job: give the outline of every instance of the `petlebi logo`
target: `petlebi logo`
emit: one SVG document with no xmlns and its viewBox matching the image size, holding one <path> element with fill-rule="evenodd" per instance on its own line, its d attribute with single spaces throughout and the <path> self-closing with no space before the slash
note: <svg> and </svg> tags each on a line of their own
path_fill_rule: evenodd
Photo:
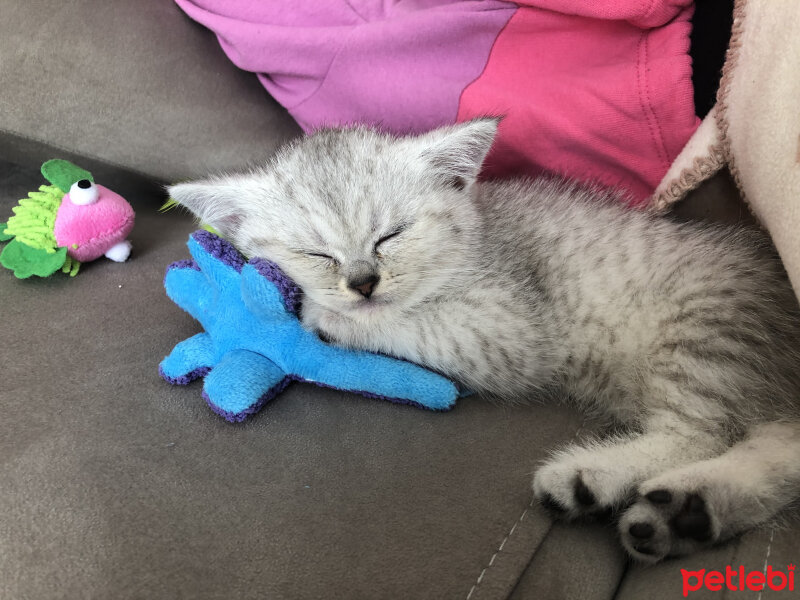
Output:
<svg viewBox="0 0 800 600">
<path fill-rule="evenodd" d="M 725 572 L 719 571 L 702 569 L 694 571 L 681 569 L 683 581 L 683 596 L 687 597 L 690 593 L 704 588 L 711 591 L 720 591 L 724 589 L 735 591 L 760 591 L 766 589 L 777 591 L 795 591 L 795 564 L 789 564 L 785 570 L 777 569 L 768 564 L 765 570 L 745 572 L 745 567 L 740 565 L 738 569 L 727 566 Z"/>
</svg>

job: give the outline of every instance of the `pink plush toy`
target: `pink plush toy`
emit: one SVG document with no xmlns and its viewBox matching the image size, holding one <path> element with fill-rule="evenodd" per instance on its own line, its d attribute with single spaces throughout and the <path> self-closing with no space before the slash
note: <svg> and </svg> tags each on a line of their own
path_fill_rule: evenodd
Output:
<svg viewBox="0 0 800 600">
<path fill-rule="evenodd" d="M 118 194 L 101 185 L 95 184 L 87 179 L 82 179 L 71 186 L 69 193 L 64 195 L 55 220 L 54 235 L 58 246 L 66 247 L 68 255 L 81 262 L 92 261 L 104 255 L 115 262 L 124 262 L 130 254 L 131 244 L 126 238 L 134 224 L 134 211 L 125 199 Z"/>
<path fill-rule="evenodd" d="M 42 185 L 37 192 L 32 192 L 13 209 L 14 214 L 5 225 L 0 222 L 0 241 L 11 240 L 0 255 L 0 263 L 13 271 L 18 278 L 26 278 L 32 275 L 47 276 L 59 270 L 74 276 L 82 263 L 104 256 L 116 262 L 124 262 L 130 255 L 131 243 L 126 239 L 134 224 L 134 211 L 125 199 L 102 185 L 95 184 L 90 173 L 65 160 L 49 160 L 42 167 L 42 174 L 52 185 Z"/>
</svg>

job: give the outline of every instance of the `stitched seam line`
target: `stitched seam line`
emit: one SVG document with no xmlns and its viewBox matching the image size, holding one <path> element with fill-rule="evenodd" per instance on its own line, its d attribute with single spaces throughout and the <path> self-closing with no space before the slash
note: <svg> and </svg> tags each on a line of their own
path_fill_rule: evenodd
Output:
<svg viewBox="0 0 800 600">
<path fill-rule="evenodd" d="M 637 50 L 637 85 L 639 93 L 639 97 L 640 107 L 645 116 L 652 143 L 666 170 L 670 165 L 660 125 L 651 104 L 647 79 L 645 72 L 647 60 L 647 53 L 648 33 L 645 32 L 641 35 Z"/>
<path fill-rule="evenodd" d="M 656 6 L 656 0 L 651 0 L 648 8 L 644 14 L 640 19 L 643 21 L 650 17 L 655 10 Z"/>
<path fill-rule="evenodd" d="M 482 581 L 488 569 L 493 566 L 494 561 L 505 546 L 508 540 L 514 532 L 519 524 L 523 521 L 527 513 L 533 506 L 537 499 L 533 498 L 529 504 L 512 527 L 499 546 L 497 550 L 492 556 L 487 566 L 480 573 L 475 584 L 471 588 L 465 600 L 469 600 Z M 581 424 L 574 433 L 570 443 L 575 443 L 584 429 L 584 424 Z M 540 546 L 546 541 L 547 533 L 542 540 Z M 520 574 L 520 578 L 528 567 L 526 566 Z M 518 584 L 519 578 L 516 583 Z"/>
<path fill-rule="evenodd" d="M 695 189 L 712 174 L 721 169 L 725 164 L 726 157 L 721 143 L 709 146 L 707 150 L 707 156 L 700 156 L 695 158 L 691 167 L 684 168 L 667 189 L 657 196 L 652 198 L 649 207 L 656 211 L 662 211 L 682 198 L 691 191 Z"/>
<path fill-rule="evenodd" d="M 488 569 L 492 567 L 497 556 L 502 551 L 509 539 L 513 534 L 518 526 L 524 519 L 526 515 L 532 506 L 535 500 L 532 500 L 514 524 L 507 535 L 503 539 L 496 552 L 492 556 L 487 566 L 480 573 L 475 584 L 471 588 L 465 599 L 470 600 L 470 598 L 482 581 Z"/>
<path fill-rule="evenodd" d="M 767 566 L 768 561 L 771 551 L 771 545 L 774 538 L 775 529 L 774 525 L 771 529 L 771 532 L 768 544 L 766 550 L 763 569 L 763 573 L 766 579 Z M 763 588 L 758 594 L 757 600 L 761 600 Z"/>
<path fill-rule="evenodd" d="M 96 241 L 101 240 L 111 234 L 118 232 L 122 228 L 113 228 L 102 231 L 100 234 L 90 238 L 85 242 L 79 246 L 79 248 Z M 125 221 L 125 226 L 131 223 L 134 219 L 129 217 Z M 71 244 L 66 247 L 71 248 Z"/>
</svg>

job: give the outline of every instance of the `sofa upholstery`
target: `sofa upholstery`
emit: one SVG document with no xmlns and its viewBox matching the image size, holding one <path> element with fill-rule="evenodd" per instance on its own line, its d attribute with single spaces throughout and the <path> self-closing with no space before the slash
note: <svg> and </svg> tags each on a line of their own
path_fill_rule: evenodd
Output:
<svg viewBox="0 0 800 600">
<path fill-rule="evenodd" d="M 0 110 L 0 133 L 3 137 L 0 158 L 38 157 L 43 148 L 67 151 L 88 159 L 96 159 L 157 179 L 174 181 L 256 162 L 271 155 L 277 147 L 300 130 L 254 78 L 231 67 L 221 50 L 215 48 L 209 33 L 190 21 L 168 0 L 60 2 L 56 0 L 33 0 L 22 2 L 3 0 L 0 36 L 2 43 Z"/>
<path fill-rule="evenodd" d="M 530 480 L 535 466 L 553 447 L 590 433 L 593 426 L 570 409 L 550 402 L 508 407 L 478 397 L 462 399 L 451 413 L 434 413 L 295 383 L 247 423 L 232 426 L 210 411 L 200 397 L 199 382 L 182 389 L 160 380 L 156 365 L 175 343 L 196 332 L 198 325 L 164 296 L 162 281 L 165 266 L 186 256 L 185 242 L 194 225 L 186 213 L 156 211 L 164 199 L 161 184 L 213 171 L 240 168 L 266 157 L 300 130 L 253 78 L 230 65 L 208 33 L 187 19 L 168 0 L 56 2 L 3 0 L 0 46 L 0 222 L 19 198 L 42 183 L 37 167 L 45 158 L 65 156 L 92 170 L 98 181 L 129 198 L 137 212 L 131 261 L 120 265 L 103 259 L 84 266 L 74 280 L 59 274 L 45 280 L 19 280 L 0 270 L 0 415 L 0 599 L 98 598 L 318 598 L 620 599 L 682 598 L 680 569 L 718 568 L 731 563 L 760 571 L 765 560 L 782 567 L 800 556 L 796 528 L 763 528 L 711 551 L 649 567 L 628 564 L 608 523 L 561 525 L 531 501 Z M 738 219 L 744 216 L 729 180 L 721 175 L 702 187 L 681 207 L 684 218 Z M 721 598 L 707 589 L 692 598 Z"/>
</svg>

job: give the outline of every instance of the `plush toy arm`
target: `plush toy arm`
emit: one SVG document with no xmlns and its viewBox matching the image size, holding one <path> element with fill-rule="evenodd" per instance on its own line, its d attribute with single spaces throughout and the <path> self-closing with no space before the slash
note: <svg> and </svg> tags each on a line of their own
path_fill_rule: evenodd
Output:
<svg viewBox="0 0 800 600">
<path fill-rule="evenodd" d="M 286 304 L 286 299 L 279 289 L 277 284 L 263 276 L 256 264 L 252 262 L 247 264 L 242 268 L 241 297 L 248 311 L 263 322 L 285 322 L 298 320 L 296 315 L 290 312 Z"/>
<path fill-rule="evenodd" d="M 204 273 L 197 270 L 187 262 L 183 263 L 176 263 L 168 268 L 164 281 L 165 289 L 169 298 L 198 321 L 208 330 L 214 316 L 208 311 L 215 299 L 215 293 Z"/>
<path fill-rule="evenodd" d="M 239 296 L 240 283 L 241 277 L 240 272 L 245 260 L 231 245 L 220 238 L 204 230 L 198 230 L 191 235 L 188 244 L 190 253 L 202 272 L 214 283 L 217 289 L 234 292 L 237 297 Z"/>
<path fill-rule="evenodd" d="M 247 350 L 237 349 L 227 353 L 205 378 L 203 396 L 209 405 L 215 412 L 231 422 L 239 422 L 258 411 L 261 407 L 284 389 L 291 379 L 274 363 L 262 355 Z"/>
<path fill-rule="evenodd" d="M 448 410 L 453 407 L 458 396 L 458 391 L 454 383 L 440 375 L 408 362 L 380 355 L 359 351 L 352 351 L 306 340 L 307 351 L 297 353 L 302 363 L 297 365 L 298 373 L 306 380 L 343 390 L 369 394 L 404 403 L 414 404 L 435 410 Z"/>
<path fill-rule="evenodd" d="M 216 360 L 213 341 L 207 333 L 200 333 L 177 344 L 169 355 L 162 360 L 159 366 L 159 372 L 166 381 L 173 384 L 185 385 L 207 373 Z"/>
</svg>

